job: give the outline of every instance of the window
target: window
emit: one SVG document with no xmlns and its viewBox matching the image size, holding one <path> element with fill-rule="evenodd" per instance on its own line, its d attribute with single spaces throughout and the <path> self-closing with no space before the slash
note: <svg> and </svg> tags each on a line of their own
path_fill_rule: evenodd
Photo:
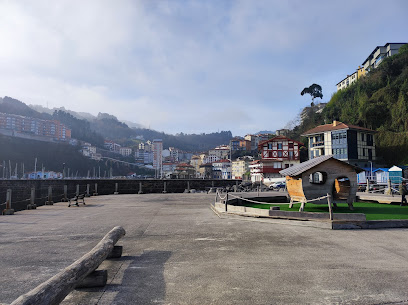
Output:
<svg viewBox="0 0 408 305">
<path fill-rule="evenodd" d="M 279 168 L 277 169 L 282 168 L 282 163 L 278 162 L 274 162 L 274 168 Z"/>
<path fill-rule="evenodd" d="M 288 144 L 288 148 L 293 149 L 294 148 L 294 144 L 295 143 L 291 142 Z"/>
<path fill-rule="evenodd" d="M 367 134 L 367 145 L 369 146 L 373 146 L 373 135 L 371 134 Z"/>
<path fill-rule="evenodd" d="M 272 143 L 268 143 L 268 149 L 272 149 Z"/>
<path fill-rule="evenodd" d="M 310 174 L 309 178 L 309 182 L 313 184 L 324 184 L 326 182 L 327 178 L 327 173 L 325 172 L 315 172 L 311 174 Z"/>
<path fill-rule="evenodd" d="M 282 149 L 283 145 L 282 143 L 277 143 L 277 149 Z"/>
<path fill-rule="evenodd" d="M 361 140 L 364 141 L 365 141 L 365 134 L 363 133 L 361 133 Z"/>
<path fill-rule="evenodd" d="M 278 151 L 278 157 L 282 157 L 282 151 Z"/>
</svg>

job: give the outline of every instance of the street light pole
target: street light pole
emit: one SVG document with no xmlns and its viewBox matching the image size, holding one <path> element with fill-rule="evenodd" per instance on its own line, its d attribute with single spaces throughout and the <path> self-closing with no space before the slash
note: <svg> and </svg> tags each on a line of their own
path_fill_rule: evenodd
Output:
<svg viewBox="0 0 408 305">
<path fill-rule="evenodd" d="M 371 170 L 370 175 L 370 179 L 373 180 L 373 175 L 372 170 L 373 166 L 372 161 L 368 161 L 370 164 Z"/>
</svg>

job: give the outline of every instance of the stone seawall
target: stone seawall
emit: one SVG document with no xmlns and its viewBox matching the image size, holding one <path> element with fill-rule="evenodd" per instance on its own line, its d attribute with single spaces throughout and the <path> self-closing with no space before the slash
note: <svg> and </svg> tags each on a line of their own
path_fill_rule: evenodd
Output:
<svg viewBox="0 0 408 305">
<path fill-rule="evenodd" d="M 48 190 L 51 185 L 52 189 L 52 199 L 55 203 L 63 200 L 64 196 L 64 185 L 67 185 L 67 190 L 68 198 L 74 198 L 78 184 L 80 194 L 86 194 L 88 184 L 90 195 L 96 194 L 103 195 L 113 194 L 116 190 L 116 183 L 119 185 L 117 190 L 119 194 L 137 194 L 140 190 L 144 193 L 161 193 L 165 191 L 169 193 L 181 193 L 188 189 L 203 190 L 207 190 L 212 187 L 219 187 L 232 186 L 242 182 L 239 180 L 176 179 L 156 180 L 112 179 L 72 179 L 74 180 L 65 179 L 63 180 L 0 180 L 0 204 L 5 203 L 7 190 L 12 189 L 12 197 L 11 206 L 16 211 L 24 210 L 30 202 L 31 193 L 31 189 L 35 187 L 35 198 L 34 203 L 38 206 L 44 205 L 48 198 Z M 1 205 L 0 210 L 4 210 L 5 206 Z M 97 191 L 94 189 L 97 183 Z"/>
</svg>

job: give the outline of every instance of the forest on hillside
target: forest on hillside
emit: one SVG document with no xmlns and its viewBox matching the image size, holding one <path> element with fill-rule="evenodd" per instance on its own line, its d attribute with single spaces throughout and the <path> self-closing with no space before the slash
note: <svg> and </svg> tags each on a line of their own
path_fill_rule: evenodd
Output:
<svg viewBox="0 0 408 305">
<path fill-rule="evenodd" d="M 386 165 L 400 164 L 408 164 L 408 44 L 400 48 L 399 53 L 391 57 L 385 58 L 378 68 L 374 69 L 347 88 L 336 92 L 331 98 L 329 102 L 321 113 L 315 113 L 313 106 L 309 107 L 306 119 L 292 130 L 292 136 L 301 140 L 301 134 L 307 130 L 321 124 L 329 123 L 335 120 L 376 130 L 376 146 L 377 154 Z"/>
<path fill-rule="evenodd" d="M 31 108 L 24 103 L 16 99 L 7 96 L 0 99 L 0 112 L 13 114 L 31 117 L 48 120 L 58 120 L 72 130 L 72 138 L 91 143 L 98 147 L 103 148 L 104 139 L 109 139 L 117 142 L 121 144 L 141 136 L 145 141 L 157 139 L 162 139 L 164 147 L 175 147 L 182 150 L 189 151 L 204 151 L 223 144 L 228 144 L 233 135 L 230 131 L 196 134 L 188 134 L 180 133 L 175 135 L 144 128 L 130 128 L 127 124 L 120 121 L 114 116 L 106 113 L 99 113 L 95 119 L 91 120 L 82 119 L 75 116 L 68 110 L 65 111 L 61 109 L 55 110 L 53 114 L 43 112 L 39 112 Z"/>
</svg>

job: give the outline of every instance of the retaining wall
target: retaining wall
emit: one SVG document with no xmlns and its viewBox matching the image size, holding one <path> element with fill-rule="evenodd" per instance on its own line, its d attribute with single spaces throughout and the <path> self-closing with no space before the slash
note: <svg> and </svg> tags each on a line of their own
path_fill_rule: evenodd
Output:
<svg viewBox="0 0 408 305">
<path fill-rule="evenodd" d="M 73 179 L 71 180 L 65 179 L 63 180 L 0 180 L 0 205 L 6 201 L 7 188 L 12 190 L 12 196 L 11 207 L 16 211 L 24 210 L 30 202 L 31 188 L 35 188 L 35 198 L 34 203 L 38 206 L 44 205 L 48 197 L 48 187 L 52 186 L 52 198 L 54 202 L 58 202 L 62 200 L 64 196 L 64 185 L 67 185 L 67 189 L 68 199 L 75 196 L 77 185 L 79 185 L 79 193 L 82 194 L 86 193 L 88 183 L 91 195 L 95 193 L 95 184 L 97 184 L 97 194 L 102 195 L 114 194 L 115 190 L 115 184 L 118 183 L 118 194 L 137 194 L 140 190 L 144 193 L 161 193 L 165 191 L 169 193 L 183 193 L 186 189 L 207 190 L 212 187 L 219 187 L 232 186 L 241 182 L 241 180 L 185 179 L 170 179 L 162 180 L 158 179 L 154 180 L 118 179 Z M 1 210 L 5 207 L 1 205 Z"/>
</svg>

